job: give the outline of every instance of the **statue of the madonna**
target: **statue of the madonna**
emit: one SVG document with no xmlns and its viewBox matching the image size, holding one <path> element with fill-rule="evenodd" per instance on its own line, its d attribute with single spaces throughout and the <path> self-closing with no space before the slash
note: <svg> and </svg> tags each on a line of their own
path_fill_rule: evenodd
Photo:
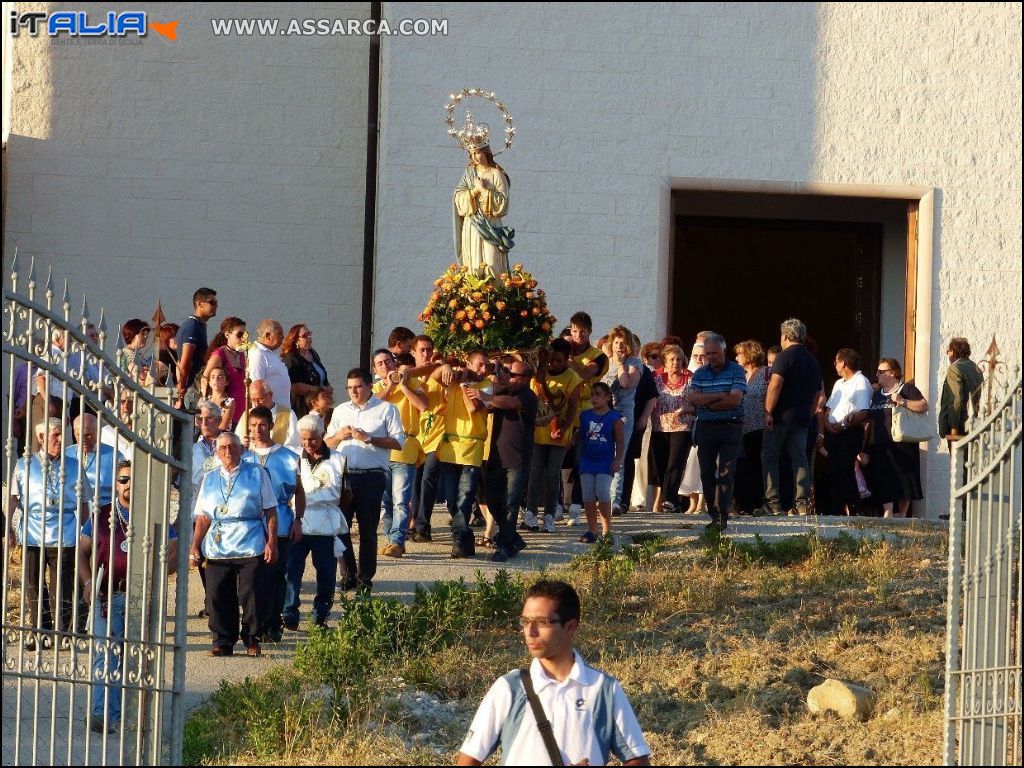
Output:
<svg viewBox="0 0 1024 768">
<path fill-rule="evenodd" d="M 508 271 L 508 252 L 514 245 L 514 229 L 503 226 L 503 218 L 508 211 L 510 180 L 503 168 L 495 162 L 493 153 L 488 143 L 489 129 L 485 123 L 473 123 L 471 115 L 467 114 L 465 126 L 455 135 L 469 156 L 469 162 L 453 196 L 453 231 L 455 251 L 457 261 L 475 271 L 487 266 L 495 275 Z"/>
</svg>

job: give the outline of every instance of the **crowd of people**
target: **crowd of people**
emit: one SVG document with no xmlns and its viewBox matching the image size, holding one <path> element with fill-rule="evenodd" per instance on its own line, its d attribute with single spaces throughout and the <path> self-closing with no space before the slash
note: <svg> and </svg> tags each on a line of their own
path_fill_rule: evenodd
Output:
<svg viewBox="0 0 1024 768">
<path fill-rule="evenodd" d="M 711 529 L 726 531 L 733 515 L 859 514 L 871 509 L 902 517 L 922 495 L 919 447 L 892 439 L 890 424 L 895 409 L 926 414 L 929 404 L 892 357 L 878 360 L 871 382 L 855 349 L 838 349 L 833 357 L 837 379 L 829 393 L 803 323 L 793 317 L 782 322 L 777 347 L 746 339 L 730 348 L 720 333 L 701 331 L 691 345 L 674 336 L 644 344 L 622 324 L 592 343 L 592 318 L 579 311 L 547 350 L 492 359 L 481 349 L 456 360 L 438 355 L 430 338 L 399 326 L 366 363 L 345 372 L 346 399 L 337 398 L 307 324 L 293 325 L 286 334 L 276 319 L 261 319 L 249 344 L 246 321 L 229 315 L 209 343 L 206 329 L 218 310 L 216 291 L 202 287 L 193 296 L 193 313 L 179 325 L 162 324 L 155 344 L 149 324 L 134 319 L 123 324 L 119 367 L 142 383 L 163 383 L 177 391 L 178 405 L 195 411 L 198 434 L 192 450 L 192 542 L 188 560 L 202 574 L 214 656 L 231 655 L 240 639 L 251 656 L 299 625 L 303 574 L 310 555 L 317 578 L 311 619 L 325 626 L 337 593 L 371 594 L 379 558 L 402 558 L 410 544 L 432 542 L 434 504 L 444 501 L 451 517 L 452 558 L 470 558 L 486 551 L 492 561 L 506 562 L 527 546 L 523 531 L 557 533 L 559 523 L 582 528 L 571 536 L 586 544 L 613 540 L 613 519 L 628 512 L 707 513 Z M 94 583 L 96 565 L 67 559 L 76 537 L 92 535 L 75 481 L 101 490 L 101 508 L 109 518 L 131 473 L 114 440 L 98 439 L 95 418 L 86 411 L 72 415 L 77 445 L 63 445 L 60 415 L 76 409 L 52 407 L 61 392 L 48 391 L 43 376 L 32 386 L 14 377 L 15 416 L 28 425 L 39 451 L 18 461 L 8 508 L 11 533 L 26 550 L 30 583 L 47 570 L 47 599 L 27 588 L 27 604 L 43 606 L 28 622 L 60 634 L 69 630 L 70 573 Z M 949 347 L 951 365 L 939 413 L 941 435 L 963 433 L 968 401 L 977 398 L 981 377 L 965 339 L 954 339 Z M 62 480 L 51 475 L 64 452 Z M 106 591 L 119 591 L 109 568 Z M 98 620 L 118 624 L 104 612 Z"/>
</svg>

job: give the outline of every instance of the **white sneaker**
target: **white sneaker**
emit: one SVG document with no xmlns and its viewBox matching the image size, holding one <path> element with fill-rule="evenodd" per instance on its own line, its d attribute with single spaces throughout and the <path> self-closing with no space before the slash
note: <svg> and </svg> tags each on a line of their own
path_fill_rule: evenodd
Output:
<svg viewBox="0 0 1024 768">
<path fill-rule="evenodd" d="M 538 531 L 539 527 L 537 517 L 534 511 L 527 509 L 523 514 L 522 522 L 520 525 L 520 529 L 532 531 Z"/>
<path fill-rule="evenodd" d="M 554 522 L 557 523 L 562 522 L 565 516 L 564 511 L 564 505 L 559 504 L 556 509 L 554 516 Z"/>
<path fill-rule="evenodd" d="M 574 505 L 570 507 L 569 514 L 566 524 L 568 526 L 576 526 L 580 525 L 581 519 L 581 511 L 578 506 Z"/>
<path fill-rule="evenodd" d="M 555 533 L 554 520 L 553 516 L 549 514 L 545 514 L 544 519 L 544 523 L 543 530 L 548 533 Z"/>
</svg>

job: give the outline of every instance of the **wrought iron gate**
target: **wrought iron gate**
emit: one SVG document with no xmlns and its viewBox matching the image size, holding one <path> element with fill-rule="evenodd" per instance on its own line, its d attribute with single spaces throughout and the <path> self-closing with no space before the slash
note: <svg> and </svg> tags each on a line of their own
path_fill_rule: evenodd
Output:
<svg viewBox="0 0 1024 768">
<path fill-rule="evenodd" d="M 944 758 L 945 765 L 1021 765 L 1021 471 L 1022 389 L 1019 369 L 1014 372 L 1006 395 L 992 399 L 992 382 L 999 364 L 991 355 L 987 372 L 989 392 L 988 402 L 970 426 L 969 434 L 951 446 L 952 486 L 950 514 Z"/>
<path fill-rule="evenodd" d="M 83 298 L 81 316 L 73 319 L 67 283 L 57 298 L 51 274 L 40 287 L 33 263 L 26 278 L 18 274 L 17 255 L 3 293 L 3 369 L 6 389 L 2 590 L 3 764 L 180 764 L 182 756 L 187 578 L 170 577 L 171 570 L 187 575 L 190 526 L 175 527 L 177 507 L 188 510 L 191 462 L 182 460 L 191 444 L 193 417 L 172 406 L 169 393 L 150 376 L 145 386 L 116 365 L 104 347 L 112 348 L 102 310 L 94 326 Z M 106 547 L 107 557 L 96 557 L 102 541 L 116 542 Z M 72 441 L 76 425 L 83 439 Z"/>
</svg>

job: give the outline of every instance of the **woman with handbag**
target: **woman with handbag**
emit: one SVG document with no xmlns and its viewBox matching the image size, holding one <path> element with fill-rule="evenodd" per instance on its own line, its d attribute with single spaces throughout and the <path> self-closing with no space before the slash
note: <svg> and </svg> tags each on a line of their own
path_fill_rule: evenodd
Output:
<svg viewBox="0 0 1024 768">
<path fill-rule="evenodd" d="M 870 426 L 865 441 L 865 452 L 858 457 L 865 468 L 872 500 L 882 505 L 885 517 L 908 517 L 910 501 L 923 499 L 920 467 L 920 451 L 917 437 L 896 435 L 904 438 L 905 442 L 893 440 L 893 421 L 906 416 L 902 411 L 923 415 L 928 412 L 928 402 L 912 382 L 903 382 L 901 364 L 893 358 L 883 358 L 878 363 L 876 377 L 879 385 L 872 395 L 868 422 Z"/>
</svg>

